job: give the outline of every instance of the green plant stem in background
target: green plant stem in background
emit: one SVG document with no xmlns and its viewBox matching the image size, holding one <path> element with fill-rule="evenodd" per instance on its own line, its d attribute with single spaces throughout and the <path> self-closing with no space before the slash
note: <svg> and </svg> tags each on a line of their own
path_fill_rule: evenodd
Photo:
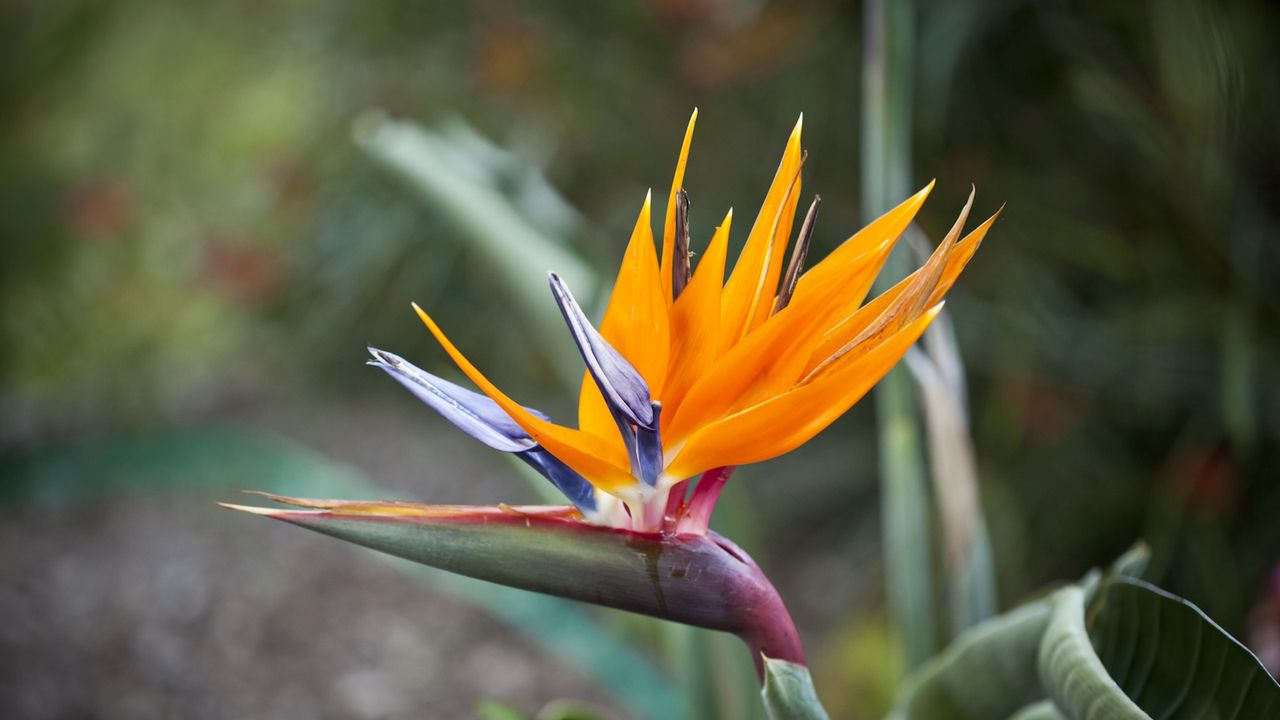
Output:
<svg viewBox="0 0 1280 720">
<path fill-rule="evenodd" d="M 930 516 L 919 424 L 913 411 L 913 391 L 907 370 L 900 368 L 889 373 L 876 390 L 880 438 L 880 466 L 885 578 L 890 617 L 905 649 L 903 654 L 908 670 L 917 667 L 934 653 L 936 640 L 930 545 Z M 914 5 L 909 0 L 887 3 L 882 0 L 867 0 L 864 5 L 863 53 L 862 158 L 861 188 L 864 217 L 869 221 L 891 208 L 894 201 L 910 194 L 912 68 Z M 884 276 L 894 280 L 908 273 L 908 249 L 902 246 L 888 261 Z"/>
<path fill-rule="evenodd" d="M 997 606 L 994 561 L 985 515 L 981 502 L 974 446 L 969 427 L 964 369 L 949 318 L 941 315 L 926 333 L 922 346 L 909 351 L 905 359 L 920 392 L 928 441 L 929 465 L 940 525 L 949 615 L 948 637 L 953 637 L 994 614 Z M 918 249 L 926 256 L 930 249 L 921 242 Z"/>
<path fill-rule="evenodd" d="M 740 642 L 731 636 L 675 623 L 656 621 L 661 628 L 670 673 L 685 695 L 685 713 L 690 720 L 761 720 L 765 715 L 760 699 L 760 685 L 748 654 L 743 652 Z"/>
</svg>

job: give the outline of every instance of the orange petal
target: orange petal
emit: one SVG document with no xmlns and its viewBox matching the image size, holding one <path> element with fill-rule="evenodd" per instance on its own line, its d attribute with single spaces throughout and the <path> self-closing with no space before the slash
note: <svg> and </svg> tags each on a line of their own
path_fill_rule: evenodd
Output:
<svg viewBox="0 0 1280 720">
<path fill-rule="evenodd" d="M 653 397 L 660 397 L 666 374 L 669 351 L 669 332 L 667 300 L 662 293 L 650 217 L 651 201 L 647 195 L 633 232 L 600 327 L 601 335 L 632 364 L 645 380 Z M 601 438 L 621 452 L 623 444 L 604 399 L 589 376 L 585 375 L 579 398 L 579 428 Z"/>
<path fill-rule="evenodd" d="M 660 276 L 666 303 L 671 304 L 673 300 L 673 286 L 672 282 L 676 195 L 683 185 L 687 160 L 698 112 L 695 107 L 688 123 L 672 183 L 665 216 L 660 271 Z"/>
<path fill-rule="evenodd" d="M 926 304 L 930 305 L 938 303 L 953 285 L 956 280 L 976 252 L 990 228 L 1003 211 L 1003 206 L 999 210 L 957 244 L 936 286 L 933 290 Z"/>
<path fill-rule="evenodd" d="M 677 413 L 664 413 L 664 437 L 669 442 L 677 442 L 700 426 L 716 420 L 745 403 L 755 403 L 788 389 L 805 372 L 811 350 L 831 324 L 854 312 L 861 303 L 897 239 L 910 223 L 931 189 L 931 185 L 857 232 L 826 258 L 800 277 L 790 305 L 772 316 L 716 361 L 716 372 L 697 380 Z"/>
<path fill-rule="evenodd" d="M 792 329 L 783 343 L 789 350 L 778 361 L 753 371 L 754 378 L 750 385 L 732 405 L 733 411 L 788 390 L 802 375 L 808 365 L 808 354 L 834 322 L 855 312 L 862 303 L 901 235 L 909 225 L 931 190 L 931 183 L 926 188 L 855 233 L 810 272 L 802 275 L 792 299 L 797 315 L 806 316 L 809 320 Z"/>
<path fill-rule="evenodd" d="M 795 216 L 801 191 L 801 169 L 797 168 L 795 177 L 785 196 L 783 209 L 776 215 L 770 234 L 774 241 L 769 244 L 761 277 L 752 296 L 747 315 L 746 328 L 747 334 L 760 325 L 772 314 L 775 298 L 777 294 L 786 254 L 786 250 Z M 802 153 L 801 167 L 805 157 Z"/>
<path fill-rule="evenodd" d="M 892 368 L 936 316 L 942 306 L 936 306 L 877 346 L 874 350 L 811 382 L 799 385 L 789 391 L 729 416 L 696 432 L 666 469 L 668 475 L 679 478 L 690 477 L 711 468 L 760 462 L 791 451 L 810 439 L 829 425 L 860 399 Z"/>
<path fill-rule="evenodd" d="M 868 246 L 876 246 L 885 241 L 894 243 L 911 223 L 933 189 L 935 182 L 930 182 L 927 186 L 853 235 L 801 276 L 796 286 L 794 303 L 802 302 L 826 305 L 834 302 L 836 298 L 847 298 L 850 294 L 846 288 L 848 268 L 851 262 L 859 262 Z M 862 300 L 860 296 L 852 303 L 855 310 Z M 887 259 L 887 253 L 882 260 Z"/>
<path fill-rule="evenodd" d="M 699 427 L 723 417 L 744 402 L 752 402 L 788 389 L 802 373 L 809 356 L 809 349 L 821 336 L 822 330 L 829 325 L 832 308 L 816 307 L 812 304 L 793 303 L 766 320 L 764 324 L 714 360 L 714 371 L 705 373 L 692 386 L 680 408 L 663 431 L 667 442 L 679 442 Z M 869 286 L 891 245 L 882 241 L 881 247 L 868 250 L 861 264 L 850 263 L 848 281 L 853 293 L 859 286 Z"/>
<path fill-rule="evenodd" d="M 673 303 L 670 316 L 671 350 L 667 378 L 661 398 L 663 405 L 663 420 L 673 417 L 693 383 L 709 371 L 717 356 L 717 344 L 706 339 L 716 338 L 719 329 L 721 296 L 728 239 L 733 214 L 731 209 L 716 231 L 711 242 L 699 262 L 691 280 L 682 293 Z"/>
<path fill-rule="evenodd" d="M 922 276 L 925 268 L 921 268 L 873 300 L 846 317 L 827 331 L 822 338 L 812 349 L 805 371 L 810 372 L 861 334 Z M 937 304 L 950 288 L 976 251 L 982 240 L 998 216 L 998 212 L 956 244 L 951 249 L 938 279 L 925 300 L 920 305 L 929 306 Z"/>
<path fill-rule="evenodd" d="M 757 316 L 767 317 L 771 308 L 773 290 L 776 286 L 799 192 L 798 174 L 801 163 L 800 139 L 803 119 L 802 115 L 790 137 L 772 184 L 725 288 L 723 297 L 720 348 L 724 350 L 736 343 L 755 325 Z"/>
<path fill-rule="evenodd" d="M 488 380 L 452 343 L 429 315 L 414 303 L 415 311 L 461 370 L 537 442 L 600 489 L 610 492 L 634 485 L 636 481 L 629 471 L 615 461 L 617 454 L 613 449 L 591 434 L 557 425 L 536 417 L 506 395 Z M 624 455 L 620 462 L 627 462 Z"/>
</svg>

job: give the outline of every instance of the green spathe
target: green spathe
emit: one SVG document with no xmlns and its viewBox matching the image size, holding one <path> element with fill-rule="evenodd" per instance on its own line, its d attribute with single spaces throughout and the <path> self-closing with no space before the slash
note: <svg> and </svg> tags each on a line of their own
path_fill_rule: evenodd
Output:
<svg viewBox="0 0 1280 720">
<path fill-rule="evenodd" d="M 748 555 L 717 533 L 670 535 L 634 532 L 585 523 L 573 508 L 566 506 L 509 507 L 432 506 L 413 503 L 309 500 L 271 496 L 294 507 L 280 509 L 229 507 L 271 517 L 412 561 L 487 581 L 736 634 L 748 644 L 754 656 L 780 659 L 804 665 L 804 656 L 794 626 L 776 590 Z M 763 681 L 764 666 L 756 661 Z"/>
</svg>

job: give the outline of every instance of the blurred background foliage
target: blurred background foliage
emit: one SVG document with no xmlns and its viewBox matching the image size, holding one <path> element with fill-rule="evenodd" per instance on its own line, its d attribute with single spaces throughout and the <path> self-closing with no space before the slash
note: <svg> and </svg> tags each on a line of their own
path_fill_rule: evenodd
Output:
<svg viewBox="0 0 1280 720">
<path fill-rule="evenodd" d="M 805 112 L 806 186 L 826 199 L 815 237 L 819 257 L 859 226 L 860 9 L 857 3 L 714 0 L 594 4 L 257 2 L 199 3 L 5 0 L 0 18 L 0 463 L 7 515 L 42 532 L 76 533 L 78 512 L 61 500 L 46 514 L 29 514 L 50 463 L 76 458 L 68 483 L 104 513 L 137 496 L 179 492 L 195 471 L 173 434 L 226 422 L 311 447 L 361 471 L 393 495 L 437 502 L 526 501 L 535 495 L 500 458 L 466 455 L 462 440 L 362 363 L 363 343 L 387 347 L 442 375 L 452 371 L 408 308 L 411 299 L 430 309 L 478 364 L 520 399 L 566 418 L 574 408 L 559 362 L 566 339 L 538 320 L 546 312 L 492 262 L 503 251 L 446 198 L 414 184 L 370 139 L 399 122 L 424 126 L 442 182 L 500 206 L 604 296 L 647 187 L 664 196 L 687 115 L 701 108 L 688 175 L 696 251 L 730 205 L 753 217 L 796 114 Z M 974 182 L 980 215 L 1008 207 L 948 306 L 967 368 L 975 447 L 1003 606 L 1115 556 L 1140 535 L 1153 544 L 1156 580 L 1192 600 L 1280 668 L 1280 201 L 1279 9 L 1273 3 L 1178 0 L 1128 3 L 918 0 L 913 185 L 940 181 L 920 225 L 938 238 Z M 798 615 L 827 705 L 837 717 L 874 717 L 887 707 L 900 665 L 881 610 L 874 415 L 863 406 L 794 456 L 740 472 L 714 523 L 757 556 Z M 108 483 L 84 453 L 122 440 L 161 449 L 166 481 L 140 486 Z M 215 488 L 203 483 L 163 513 L 203 513 L 232 486 L 272 487 L 273 466 L 265 460 Z M 572 685 L 541 695 L 499 698 L 530 713 Z M 0 637 L 0 664 L 27 650 L 21 634 Z M 605 623 L 652 639 L 653 630 L 608 613 Z M 244 520 L 217 516 L 202 525 L 243 534 Z"/>
</svg>

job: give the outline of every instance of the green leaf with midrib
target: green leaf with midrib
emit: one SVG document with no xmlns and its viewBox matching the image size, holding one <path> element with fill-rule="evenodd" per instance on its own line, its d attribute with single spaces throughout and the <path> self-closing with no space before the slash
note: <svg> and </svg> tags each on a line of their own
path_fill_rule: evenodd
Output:
<svg viewBox="0 0 1280 720">
<path fill-rule="evenodd" d="M 1090 607 L 1087 631 L 1102 663 L 1125 694 L 1152 717 L 1166 720 L 1267 718 L 1280 711 L 1280 687 L 1248 649 L 1223 630 L 1192 603 L 1143 582 L 1129 578 L 1117 578 L 1102 586 Z"/>
<path fill-rule="evenodd" d="M 1054 616 L 1041 644 L 1039 665 L 1044 687 L 1065 716 L 1076 720 L 1179 720 L 1198 718 L 1213 720 L 1248 720 L 1272 717 L 1280 708 L 1280 688 L 1253 654 L 1190 603 L 1144 582 L 1126 577 L 1113 577 L 1101 582 L 1086 607 L 1086 593 L 1081 587 L 1068 587 L 1056 594 Z"/>
</svg>

